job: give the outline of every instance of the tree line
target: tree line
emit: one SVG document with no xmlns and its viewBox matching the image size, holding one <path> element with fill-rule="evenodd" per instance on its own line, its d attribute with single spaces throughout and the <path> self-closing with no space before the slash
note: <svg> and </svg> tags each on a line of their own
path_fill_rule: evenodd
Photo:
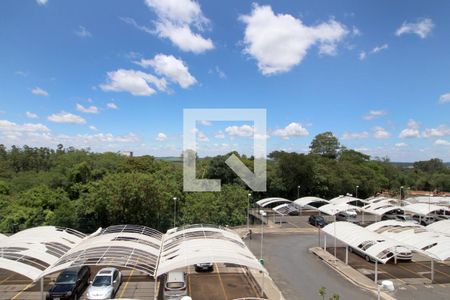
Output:
<svg viewBox="0 0 450 300">
<path fill-rule="evenodd" d="M 55 149 L 43 147 L 6 147 L 0 144 L 0 232 L 9 233 L 40 225 L 53 225 L 73 228 L 87 233 L 112 224 L 141 224 L 164 231 L 173 226 L 174 209 L 176 204 L 176 225 L 202 223 L 234 226 L 244 224 L 249 190 L 225 163 L 230 154 L 211 157 L 197 158 L 197 178 L 221 179 L 222 192 L 183 192 L 182 165 L 174 161 L 165 161 L 149 156 L 129 157 L 116 153 L 95 153 L 85 149 L 65 148 L 61 144 Z M 397 192 L 401 187 L 432 191 L 450 191 L 450 169 L 439 159 L 417 162 L 410 168 L 395 165 L 386 158 L 372 158 L 357 151 L 343 147 L 330 131 L 315 136 L 310 146 L 310 152 L 306 154 L 292 152 L 276 151 L 269 154 L 267 165 L 267 192 L 252 193 L 250 201 L 254 202 L 265 197 L 276 196 L 294 199 L 298 196 L 314 196 L 329 198 L 348 193 L 353 193 L 358 185 L 358 196 L 364 198 L 386 190 Z M 251 169 L 254 158 L 234 153 Z"/>
</svg>

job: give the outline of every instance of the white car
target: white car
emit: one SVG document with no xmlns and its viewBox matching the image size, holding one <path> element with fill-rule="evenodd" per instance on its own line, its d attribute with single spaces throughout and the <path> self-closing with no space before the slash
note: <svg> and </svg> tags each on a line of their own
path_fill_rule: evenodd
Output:
<svg viewBox="0 0 450 300">
<path fill-rule="evenodd" d="M 102 268 L 96 275 L 90 285 L 87 291 L 87 299 L 92 300 L 110 299 L 114 297 L 117 292 L 122 281 L 122 274 L 118 269 L 114 268 Z"/>
</svg>

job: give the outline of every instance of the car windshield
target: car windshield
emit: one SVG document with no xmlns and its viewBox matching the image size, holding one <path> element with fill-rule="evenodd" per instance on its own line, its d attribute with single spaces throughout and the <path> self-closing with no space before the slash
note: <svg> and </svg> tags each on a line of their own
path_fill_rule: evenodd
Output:
<svg viewBox="0 0 450 300">
<path fill-rule="evenodd" d="M 109 276 L 96 276 L 92 284 L 92 286 L 107 286 L 111 285 L 111 277 Z"/>
<path fill-rule="evenodd" d="M 167 288 L 176 289 L 182 288 L 184 285 L 184 283 L 182 282 L 169 282 L 166 284 Z"/>
<path fill-rule="evenodd" d="M 75 283 L 77 278 L 77 274 L 73 272 L 62 272 L 58 277 L 56 281 L 56 284 L 73 284 Z"/>
</svg>

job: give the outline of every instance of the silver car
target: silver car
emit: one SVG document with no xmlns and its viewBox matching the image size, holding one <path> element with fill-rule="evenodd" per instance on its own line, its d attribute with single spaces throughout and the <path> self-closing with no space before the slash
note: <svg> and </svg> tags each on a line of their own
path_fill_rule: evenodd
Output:
<svg viewBox="0 0 450 300">
<path fill-rule="evenodd" d="M 186 273 L 179 271 L 174 271 L 167 273 L 165 282 L 163 294 L 164 296 L 164 300 L 180 300 L 183 296 L 187 296 Z"/>
<path fill-rule="evenodd" d="M 110 299 L 114 297 L 117 292 L 122 281 L 122 274 L 118 269 L 114 268 L 103 268 L 97 273 L 87 291 L 87 299 L 91 300 Z"/>
</svg>

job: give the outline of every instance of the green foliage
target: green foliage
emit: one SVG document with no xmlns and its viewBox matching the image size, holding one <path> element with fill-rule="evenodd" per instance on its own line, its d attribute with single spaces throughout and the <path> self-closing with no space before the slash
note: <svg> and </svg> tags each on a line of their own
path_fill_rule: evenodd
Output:
<svg viewBox="0 0 450 300">
<path fill-rule="evenodd" d="M 323 132 L 325 133 L 318 134 L 312 141 L 310 145 L 310 153 L 323 156 L 329 158 L 333 159 L 337 157 L 340 148 L 340 144 L 337 138 L 330 132 Z"/>
</svg>

